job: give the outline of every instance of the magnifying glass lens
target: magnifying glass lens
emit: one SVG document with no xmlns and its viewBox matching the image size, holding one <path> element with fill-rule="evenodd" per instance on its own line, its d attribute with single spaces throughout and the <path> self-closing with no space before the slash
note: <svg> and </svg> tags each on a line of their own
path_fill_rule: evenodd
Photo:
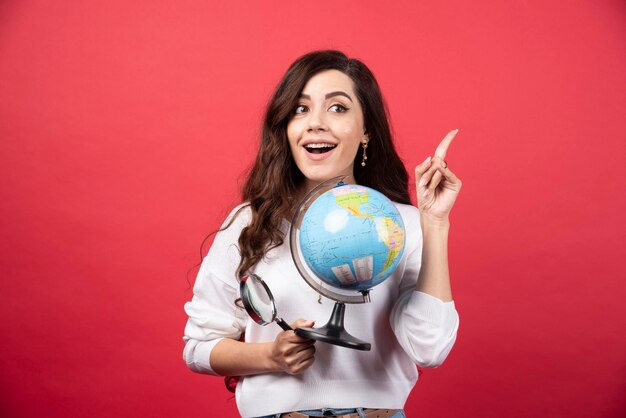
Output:
<svg viewBox="0 0 626 418">
<path fill-rule="evenodd" d="M 263 321 L 267 323 L 274 321 L 275 317 L 275 312 L 273 308 L 273 303 L 272 299 L 268 293 L 266 288 L 261 281 L 257 280 L 252 276 L 246 281 L 246 294 L 252 308 Z"/>
</svg>

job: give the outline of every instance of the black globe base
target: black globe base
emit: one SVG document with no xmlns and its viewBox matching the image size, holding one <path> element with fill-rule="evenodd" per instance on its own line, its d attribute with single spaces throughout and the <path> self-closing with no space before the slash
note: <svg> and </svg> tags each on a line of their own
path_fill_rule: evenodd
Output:
<svg viewBox="0 0 626 418">
<path fill-rule="evenodd" d="M 319 328 L 296 328 L 294 332 L 298 335 L 302 337 L 324 342 L 348 348 L 366 351 L 371 351 L 371 344 L 358 339 L 347 332 L 344 327 L 344 322 L 345 304 L 342 302 L 336 302 L 330 319 L 327 324 Z"/>
</svg>

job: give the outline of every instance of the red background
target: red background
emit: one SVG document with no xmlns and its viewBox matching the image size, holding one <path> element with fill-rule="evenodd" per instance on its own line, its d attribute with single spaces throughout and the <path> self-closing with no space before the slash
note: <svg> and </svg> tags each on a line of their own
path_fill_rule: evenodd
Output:
<svg viewBox="0 0 626 418">
<path fill-rule="evenodd" d="M 337 48 L 364 60 L 375 72 L 388 102 L 399 150 L 410 170 L 431 153 L 448 130 L 461 128 L 446 159 L 465 185 L 452 214 L 450 257 L 454 296 L 462 319 L 457 344 L 443 367 L 425 371 L 406 405 L 407 415 L 443 417 L 625 416 L 626 377 L 625 227 L 626 4 L 622 1 L 338 1 L 294 2 L 118 1 L 2 1 L 0 7 L 0 215 L 2 221 L 0 315 L 0 415 L 16 417 L 47 416 L 236 416 L 236 405 L 220 379 L 191 373 L 182 361 L 183 303 L 192 297 L 185 273 L 199 261 L 199 244 L 237 202 L 237 191 L 256 151 L 263 106 L 289 63 L 311 49 Z"/>
</svg>

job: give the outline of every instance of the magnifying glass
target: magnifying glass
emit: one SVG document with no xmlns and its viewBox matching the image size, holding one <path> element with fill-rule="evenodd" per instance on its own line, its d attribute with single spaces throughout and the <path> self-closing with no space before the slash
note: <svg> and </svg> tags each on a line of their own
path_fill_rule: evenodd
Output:
<svg viewBox="0 0 626 418">
<path fill-rule="evenodd" d="M 257 323 L 261 325 L 265 325 L 272 322 L 276 322 L 283 330 L 288 331 L 293 329 L 281 318 L 277 317 L 276 308 L 272 294 L 269 288 L 260 276 L 255 274 L 251 274 L 242 278 L 240 282 L 240 294 L 245 308 L 250 317 Z"/>
</svg>

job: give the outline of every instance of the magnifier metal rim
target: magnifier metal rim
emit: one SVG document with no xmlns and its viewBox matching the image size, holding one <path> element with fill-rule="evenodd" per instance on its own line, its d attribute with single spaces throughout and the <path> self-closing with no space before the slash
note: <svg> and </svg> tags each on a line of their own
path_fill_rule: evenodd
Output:
<svg viewBox="0 0 626 418">
<path fill-rule="evenodd" d="M 268 286 L 261 277 L 253 273 L 248 275 L 241 278 L 240 283 L 240 293 L 244 307 L 251 318 L 257 323 L 261 325 L 264 325 L 275 321 L 277 314 L 277 312 L 273 296 Z M 270 299 L 272 312 L 272 317 L 270 321 L 266 321 L 258 315 L 256 311 L 247 298 L 245 290 L 247 286 L 246 281 L 251 277 L 257 280 L 262 285 L 264 289 L 267 293 Z"/>
</svg>

